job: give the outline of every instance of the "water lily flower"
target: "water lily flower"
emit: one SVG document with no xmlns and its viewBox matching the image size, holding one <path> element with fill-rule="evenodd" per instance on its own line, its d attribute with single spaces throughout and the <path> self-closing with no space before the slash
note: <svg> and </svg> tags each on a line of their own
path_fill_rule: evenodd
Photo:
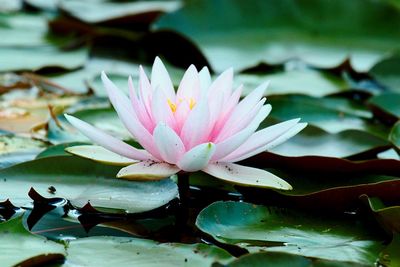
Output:
<svg viewBox="0 0 400 267">
<path fill-rule="evenodd" d="M 144 149 L 138 149 L 73 116 L 65 115 L 68 121 L 82 133 L 100 146 L 76 146 L 66 149 L 70 153 L 105 163 L 126 166 L 119 171 L 117 178 L 137 180 L 155 180 L 169 177 L 180 172 L 193 172 L 202 171 L 219 179 L 237 184 L 288 190 L 292 188 L 287 182 L 265 170 L 239 165 L 235 163 L 267 150 L 285 141 L 303 129 L 307 123 L 300 123 L 297 118 L 258 130 L 260 123 L 267 117 L 271 110 L 271 105 L 265 104 L 266 100 L 263 96 L 268 84 L 264 82 L 240 101 L 242 86 L 233 91 L 233 69 L 228 69 L 212 82 L 208 68 L 203 68 L 199 73 L 193 65 L 188 68 L 183 77 L 176 92 L 168 73 L 161 60 L 157 57 L 152 68 L 151 79 L 149 80 L 141 66 L 139 70 L 139 91 L 135 90 L 131 77 L 128 78 L 129 98 L 112 83 L 103 71 L 101 77 L 110 100 L 124 126 Z"/>
</svg>

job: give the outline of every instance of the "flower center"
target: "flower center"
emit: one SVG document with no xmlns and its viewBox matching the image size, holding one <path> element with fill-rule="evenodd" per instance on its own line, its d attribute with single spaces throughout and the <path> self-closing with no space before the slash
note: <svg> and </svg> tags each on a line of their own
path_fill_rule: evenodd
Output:
<svg viewBox="0 0 400 267">
<path fill-rule="evenodd" d="M 170 108 L 173 113 L 176 112 L 178 105 L 182 103 L 183 102 L 187 102 L 191 111 L 196 104 L 196 100 L 195 102 L 194 98 L 186 99 L 179 98 L 177 102 L 173 102 L 169 99 L 167 99 L 168 104 Z"/>
</svg>

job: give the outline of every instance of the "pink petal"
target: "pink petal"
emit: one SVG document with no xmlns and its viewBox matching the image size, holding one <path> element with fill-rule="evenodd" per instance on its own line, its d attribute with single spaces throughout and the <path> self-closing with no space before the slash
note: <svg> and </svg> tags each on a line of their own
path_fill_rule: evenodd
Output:
<svg viewBox="0 0 400 267">
<path fill-rule="evenodd" d="M 259 131 L 255 133 L 244 143 L 236 150 L 226 157 L 220 161 L 234 162 L 239 161 L 257 154 L 262 152 L 266 150 L 270 144 L 276 140 L 281 140 L 285 141 L 296 134 L 306 126 L 302 123 L 298 123 L 300 119 L 293 119 L 277 124 L 271 126 Z M 284 138 L 280 139 L 282 135 Z"/>
<path fill-rule="evenodd" d="M 203 171 L 219 179 L 233 183 L 248 186 L 252 186 L 269 188 L 273 188 L 283 190 L 291 190 L 292 186 L 285 181 L 273 174 L 264 170 L 243 166 L 236 164 L 230 163 L 226 163 L 222 162 L 222 163 L 209 164 Z"/>
<path fill-rule="evenodd" d="M 169 75 L 164 65 L 159 57 L 156 57 L 152 68 L 151 79 L 151 85 L 153 89 L 155 89 L 159 88 L 163 90 L 167 98 L 174 102 L 175 102 L 175 93 L 173 85 Z"/>
<path fill-rule="evenodd" d="M 164 123 L 159 123 L 156 127 L 153 134 L 154 139 L 161 156 L 163 160 L 167 162 L 172 164 L 176 164 L 177 162 L 185 152 L 185 148 L 181 140 L 174 130 L 173 130 Z"/>
<path fill-rule="evenodd" d="M 238 125 L 243 119 L 243 115 L 250 115 L 252 111 L 255 112 L 254 108 L 260 101 L 268 85 L 268 81 L 259 86 L 241 101 L 239 103 L 235 108 L 223 127 L 217 138 L 226 138 L 228 133 L 233 133 L 236 131 L 232 129 L 234 128 L 239 129 Z M 250 116 L 247 116 L 247 120 L 248 118 Z"/>
<path fill-rule="evenodd" d="M 201 143 L 205 142 L 210 132 L 207 130 L 209 123 L 209 110 L 208 105 L 205 101 L 201 101 L 196 104 L 189 114 L 183 126 L 181 131 L 180 136 L 187 150 Z"/>
<path fill-rule="evenodd" d="M 178 88 L 177 95 L 177 101 L 190 101 L 191 99 L 196 100 L 199 98 L 200 90 L 200 84 L 199 75 L 194 65 L 190 65 L 190 66 L 185 73 L 182 79 Z"/>
<path fill-rule="evenodd" d="M 201 95 L 204 96 L 206 95 L 211 84 L 211 76 L 209 71 L 207 67 L 203 67 L 201 71 L 199 73 L 200 84 L 201 90 Z"/>
<path fill-rule="evenodd" d="M 154 128 L 154 124 L 152 120 L 147 111 L 143 101 L 139 101 L 135 88 L 134 88 L 131 76 L 129 76 L 128 81 L 128 85 L 130 97 L 132 104 L 134 110 L 138 118 L 144 127 L 150 132 L 152 132 Z"/>
<path fill-rule="evenodd" d="M 135 148 L 108 134 L 79 119 L 69 115 L 65 114 L 65 118 L 76 128 L 83 134 L 95 143 L 96 143 L 109 150 L 113 152 L 128 158 L 138 160 L 145 160 L 153 157 L 147 152 L 147 151 Z"/>
<path fill-rule="evenodd" d="M 235 134 L 220 143 L 216 144 L 216 151 L 212 157 L 212 161 L 218 161 L 224 157 L 231 153 L 243 144 L 257 129 L 262 121 L 267 117 L 271 110 L 271 105 L 266 105 L 261 108 L 258 114 L 254 117 L 252 121 L 247 127 Z"/>
<path fill-rule="evenodd" d="M 213 97 L 214 94 L 218 91 L 222 91 L 224 95 L 224 96 L 226 100 L 231 95 L 233 83 L 233 70 L 234 69 L 230 68 L 229 69 L 225 71 L 219 76 L 217 78 L 210 86 L 209 89 L 209 99 Z"/>
<path fill-rule="evenodd" d="M 151 101 L 152 99 L 153 89 L 144 71 L 142 66 L 139 66 L 139 93 L 141 100 L 141 102 L 143 102 L 147 112 L 148 116 L 151 118 Z"/>
<path fill-rule="evenodd" d="M 132 180 L 159 180 L 170 177 L 180 170 L 175 166 L 167 163 L 152 161 L 153 160 L 148 160 L 144 161 L 130 165 L 120 170 L 117 175 L 117 178 Z"/>
<path fill-rule="evenodd" d="M 119 117 L 128 131 L 134 136 L 143 148 L 144 148 L 157 159 L 161 158 L 157 149 L 153 141 L 152 135 L 148 132 L 146 128 L 141 124 L 134 111 L 128 99 L 108 78 L 103 71 L 102 76 L 101 76 L 106 89 L 109 96 L 109 98 Z"/>
<path fill-rule="evenodd" d="M 194 172 L 202 169 L 209 164 L 209 162 L 212 156 L 215 151 L 215 145 L 212 143 L 204 143 L 197 146 L 196 146 L 184 154 L 177 164 L 178 167 L 182 170 L 189 172 Z"/>
<path fill-rule="evenodd" d="M 170 106 L 169 107 L 168 101 L 163 91 L 159 89 L 155 89 L 155 91 L 153 95 L 152 106 L 152 116 L 155 124 L 162 122 L 166 123 L 169 126 L 174 129 L 176 129 L 176 125 L 175 118 Z"/>
</svg>

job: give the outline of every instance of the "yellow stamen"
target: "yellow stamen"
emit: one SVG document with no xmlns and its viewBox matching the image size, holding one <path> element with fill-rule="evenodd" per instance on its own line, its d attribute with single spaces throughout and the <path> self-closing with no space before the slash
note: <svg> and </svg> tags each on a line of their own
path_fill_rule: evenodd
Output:
<svg viewBox="0 0 400 267">
<path fill-rule="evenodd" d="M 195 100 L 192 98 L 190 98 L 189 104 L 189 108 L 192 109 L 193 109 L 193 108 L 196 104 Z"/>
<path fill-rule="evenodd" d="M 169 98 L 167 101 L 169 106 L 170 106 L 172 112 L 175 112 L 177 108 L 176 104 L 171 101 Z"/>
</svg>

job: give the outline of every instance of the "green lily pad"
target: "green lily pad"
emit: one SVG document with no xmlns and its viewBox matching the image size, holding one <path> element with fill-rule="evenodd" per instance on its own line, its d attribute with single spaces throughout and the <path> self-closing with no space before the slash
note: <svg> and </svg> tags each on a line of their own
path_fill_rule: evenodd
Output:
<svg viewBox="0 0 400 267">
<path fill-rule="evenodd" d="M 37 70 L 46 67 L 60 67 L 66 69 L 74 69 L 83 65 L 88 55 L 88 50 L 84 48 L 77 50 L 65 52 L 53 47 L 37 47 L 33 48 L 29 47 L 18 47 L 6 48 L 0 48 L 0 58 L 2 59 L 2 63 L 0 66 L 0 71 L 34 70 Z"/>
<path fill-rule="evenodd" d="M 259 252 L 245 255 L 238 258 L 234 260 L 226 265 L 214 264 L 213 267 L 246 267 L 250 266 L 255 267 L 264 267 L 268 262 L 268 266 L 273 267 L 285 267 L 289 266 L 294 267 L 365 267 L 371 265 L 357 264 L 344 262 L 310 259 L 302 256 L 285 253 L 275 252 Z"/>
<path fill-rule="evenodd" d="M 400 104 L 399 106 L 400 100 L 400 94 L 398 93 L 385 93 L 372 97 L 369 101 L 370 105 L 371 104 L 382 111 L 388 114 L 397 118 L 400 118 Z"/>
<path fill-rule="evenodd" d="M 167 267 L 184 266 L 211 266 L 212 262 L 217 262 L 225 263 L 233 258 L 229 253 L 217 247 L 203 244 L 194 244 L 190 245 L 174 243 L 166 243 L 160 244 L 150 240 L 119 237 L 101 237 L 95 237 L 83 238 L 76 240 L 70 241 L 67 247 L 68 255 L 66 262 L 63 266 L 108 266 L 132 266 L 149 267 L 162 265 Z"/>
<path fill-rule="evenodd" d="M 38 159 L 9 167 L 0 171 L 0 199 L 5 199 L 9 198 L 15 205 L 21 206 L 30 203 L 30 199 L 28 196 L 28 190 L 32 187 L 40 194 L 45 197 L 59 197 L 68 199 L 75 205 L 79 207 L 84 206 L 88 201 L 93 206 L 97 208 L 123 210 L 127 212 L 140 212 L 154 209 L 164 205 L 176 197 L 178 193 L 176 184 L 170 179 L 166 179 L 155 182 L 133 182 L 115 178 L 119 168 L 112 167 L 96 163 L 92 161 L 75 157 L 67 156 L 58 156 Z M 48 190 L 52 185 L 56 190 Z"/>
<path fill-rule="evenodd" d="M 272 111 L 270 116 L 282 121 L 299 117 L 304 121 L 310 124 L 318 127 L 330 133 L 334 134 L 348 130 L 358 130 L 370 133 L 381 138 L 386 139 L 389 133 L 389 129 L 380 124 L 375 123 L 371 120 L 373 116 L 371 112 L 359 103 L 345 98 L 330 97 L 320 98 L 316 98 L 299 95 L 291 95 L 287 96 L 280 96 L 270 97 L 267 102 L 273 106 Z"/>
<path fill-rule="evenodd" d="M 350 87 L 344 80 L 330 74 L 310 69 L 305 69 L 303 70 L 290 70 L 268 74 L 248 74 L 250 73 L 236 75 L 234 81 L 237 86 L 243 83 L 244 87 L 243 95 L 247 95 L 255 88 L 265 81 L 271 81 L 266 91 L 266 95 L 303 94 L 318 97 L 345 91 Z"/>
<path fill-rule="evenodd" d="M 400 93 L 400 56 L 395 56 L 386 59 L 382 61 L 377 64 L 370 70 L 369 74 L 380 83 L 388 88 L 390 91 Z"/>
<path fill-rule="evenodd" d="M 384 147 L 389 145 L 388 141 L 370 134 L 366 132 L 357 130 L 348 130 L 335 134 L 330 134 L 316 127 L 309 125 L 303 130 L 301 132 L 284 143 L 270 150 L 272 152 L 280 155 L 296 157 L 301 156 L 309 156 L 340 157 L 348 157 L 374 149 L 378 147 Z"/>
<path fill-rule="evenodd" d="M 390 134 L 389 135 L 389 140 L 396 146 L 400 149 L 400 121 L 396 123 L 391 130 Z"/>
<path fill-rule="evenodd" d="M 270 251 L 283 252 L 315 258 L 364 264 L 374 264 L 383 245 L 365 228 L 353 221 L 328 219 L 316 216 L 311 217 L 294 211 L 283 211 L 269 207 L 253 205 L 249 203 L 227 201 L 229 202 L 215 202 L 201 211 L 196 220 L 196 226 L 202 231 L 210 235 L 220 242 L 236 245 L 245 248 L 251 252 Z"/>
<path fill-rule="evenodd" d="M 115 3 L 108 1 L 85 1 L 69 0 L 67 1 L 61 1 L 61 7 L 62 9 L 78 19 L 87 23 L 97 23 L 129 17 L 132 17 L 147 14 L 173 11 L 180 7 L 180 1 L 144 1 L 119 3 Z"/>
<path fill-rule="evenodd" d="M 400 265 L 400 256 L 398 252 L 399 252 L 400 248 L 400 238 L 399 234 L 395 234 L 390 244 L 383 250 L 379 256 L 379 258 L 378 263 L 382 265 L 383 266 L 387 266 L 391 267 L 391 266 L 395 267 Z"/>
<path fill-rule="evenodd" d="M 63 244 L 58 243 L 48 240 L 45 238 L 31 233 L 23 227 L 22 216 L 18 217 L 0 224 L 0 248 L 2 252 L 1 263 L 4 266 L 42 266 L 46 264 L 63 260 L 66 254 L 65 249 Z"/>
<path fill-rule="evenodd" d="M 48 44 L 48 40 L 46 39 L 47 27 L 47 23 L 46 18 L 42 15 L 35 15 L 23 13 L 11 14 L 0 14 L 0 36 L 7 36 L 7 38 L 2 38 L 0 41 L 0 46 L 3 50 L 5 47 L 18 46 L 33 47 Z M 5 68 L 3 61 L 2 68 Z M 14 56 L 13 54 L 8 56 Z"/>
<path fill-rule="evenodd" d="M 41 141 L 35 140 L 30 138 L 13 135 L 0 135 L 0 169 L 19 163 L 30 160 L 34 159 L 36 155 L 40 153 L 47 146 Z"/>
<path fill-rule="evenodd" d="M 316 0 L 304 2 L 299 2 L 291 0 L 277 2 L 272 0 L 267 1 L 263 0 L 253 1 L 251 5 L 241 1 L 220 0 L 216 3 L 212 0 L 206 1 L 189 1 L 182 9 L 162 16 L 152 28 L 174 30 L 188 37 L 197 44 L 208 60 L 215 71 L 220 72 L 232 66 L 237 70 L 242 70 L 257 65 L 261 62 L 272 64 L 280 64 L 291 59 L 300 59 L 311 65 L 322 68 L 331 68 L 339 65 L 349 58 L 352 66 L 355 70 L 362 72 L 367 71 L 384 57 L 400 48 L 400 33 L 397 29 L 400 24 L 400 12 L 395 8 L 384 1 L 356 0 L 349 2 L 345 0 L 330 1 Z M 222 16 L 222 20 L 214 21 L 210 28 L 210 18 L 217 18 Z M 336 15 L 340 13 L 340 20 Z"/>
</svg>

